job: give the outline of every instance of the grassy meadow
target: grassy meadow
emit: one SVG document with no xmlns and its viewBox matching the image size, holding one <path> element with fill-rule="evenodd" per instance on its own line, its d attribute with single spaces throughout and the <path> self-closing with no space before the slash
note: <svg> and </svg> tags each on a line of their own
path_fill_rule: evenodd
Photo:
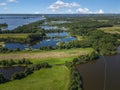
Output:
<svg viewBox="0 0 120 90">
<path fill-rule="evenodd" d="M 62 66 L 53 66 L 52 68 L 46 69 L 42 69 L 38 71 L 34 72 L 34 74 L 32 74 L 29 76 L 23 79 L 19 80 L 12 81 L 7 83 L 3 84 L 0 85 L 0 90 L 68 90 L 70 77 L 69 75 L 70 73 L 68 69 L 68 67 L 67 69 L 64 65 Z"/>
<path fill-rule="evenodd" d="M 94 50 L 91 48 L 75 48 L 73 49 L 68 49 L 70 50 L 65 49 L 61 50 L 57 49 L 59 50 L 43 51 L 38 50 L 30 51 L 25 51 L 13 53 L 0 54 L 0 60 L 7 59 L 7 60 L 12 59 L 16 59 L 16 60 L 24 58 L 30 59 L 34 64 L 42 63 L 43 62 L 48 62 L 51 66 L 52 64 L 52 68 L 44 69 L 42 69 L 38 71 L 36 71 L 32 74 L 23 79 L 19 80 L 11 81 L 0 85 L 0 90 L 68 90 L 68 89 L 70 82 L 70 72 L 68 68 L 64 65 L 66 61 L 72 61 L 73 59 L 74 58 L 78 56 L 88 54 L 92 52 Z M 59 64 L 61 65 L 58 65 Z"/>
<path fill-rule="evenodd" d="M 120 34 L 120 26 L 114 26 L 112 27 L 107 27 L 101 28 L 99 29 L 107 33 L 116 34 Z"/>
<path fill-rule="evenodd" d="M 24 58 L 29 59 L 36 63 L 39 62 L 49 62 L 50 64 L 54 63 L 52 64 L 62 64 L 66 61 L 69 61 L 73 59 L 73 58 L 78 56 L 87 54 L 92 52 L 94 50 L 90 48 L 74 48 L 76 49 L 72 49 L 66 50 L 68 49 L 58 50 L 44 51 L 36 51 L 38 50 L 34 51 L 26 51 L 11 53 L 0 54 L 0 60 L 5 60 L 14 59 L 18 59 L 16 60 Z"/>
</svg>

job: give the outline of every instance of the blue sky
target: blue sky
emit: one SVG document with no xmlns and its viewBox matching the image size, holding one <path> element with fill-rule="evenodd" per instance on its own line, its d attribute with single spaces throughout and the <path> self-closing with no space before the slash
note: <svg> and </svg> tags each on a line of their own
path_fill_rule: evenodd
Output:
<svg viewBox="0 0 120 90">
<path fill-rule="evenodd" d="M 72 13 L 89 14 L 93 14 L 110 13 L 120 13 L 120 1 L 118 0 L 0 0 L 0 14 L 9 13 L 23 13 L 27 14 L 31 13 L 35 14 L 33 13 L 40 14 L 53 14 L 51 13 L 55 14 Z"/>
</svg>

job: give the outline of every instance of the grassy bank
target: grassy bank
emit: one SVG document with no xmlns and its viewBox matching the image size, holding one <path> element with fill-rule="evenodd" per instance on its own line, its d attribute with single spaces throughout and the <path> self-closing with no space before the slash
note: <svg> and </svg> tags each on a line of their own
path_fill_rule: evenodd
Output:
<svg viewBox="0 0 120 90">
<path fill-rule="evenodd" d="M 24 39 L 26 39 L 27 38 L 29 34 L 0 34 L 0 38 L 5 38 L 3 39 L 11 38 Z"/>
<path fill-rule="evenodd" d="M 68 69 L 64 66 L 54 66 L 50 69 L 42 69 L 39 71 L 37 71 L 33 74 L 32 74 L 29 76 L 21 80 L 18 80 L 10 82 L 0 85 L 0 90 L 68 90 L 69 82 L 70 78 L 69 75 L 70 73 Z"/>
<path fill-rule="evenodd" d="M 58 58 L 59 59 L 60 58 L 64 58 L 75 57 L 80 55 L 84 55 L 89 53 L 93 51 L 93 49 L 89 48 L 74 48 L 76 49 L 72 49 L 66 50 L 67 49 L 62 50 L 58 50 L 44 51 L 36 51 L 38 50 L 34 51 L 25 51 L 21 52 L 13 53 L 0 54 L 0 60 L 9 59 L 21 59 L 23 58 L 30 59 L 39 61 L 42 60 L 40 61 L 45 60 L 49 60 L 55 58 L 55 59 Z"/>
</svg>

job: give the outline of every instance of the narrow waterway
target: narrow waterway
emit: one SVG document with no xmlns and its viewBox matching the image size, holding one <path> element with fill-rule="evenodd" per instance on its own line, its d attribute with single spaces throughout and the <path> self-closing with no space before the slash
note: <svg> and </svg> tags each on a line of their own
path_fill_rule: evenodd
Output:
<svg viewBox="0 0 120 90">
<path fill-rule="evenodd" d="M 83 84 L 84 90 L 120 90 L 120 55 L 114 55 L 112 56 L 108 56 L 104 57 L 102 56 L 96 61 L 90 62 L 86 64 L 78 65 L 77 68 L 79 71 L 83 79 Z"/>
</svg>

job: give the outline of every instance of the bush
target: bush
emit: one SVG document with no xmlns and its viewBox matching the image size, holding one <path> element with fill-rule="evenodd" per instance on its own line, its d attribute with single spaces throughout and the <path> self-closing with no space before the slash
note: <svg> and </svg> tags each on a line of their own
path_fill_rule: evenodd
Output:
<svg viewBox="0 0 120 90">
<path fill-rule="evenodd" d="M 11 80 L 21 79 L 25 77 L 25 73 L 23 72 L 20 72 L 13 74 L 11 78 Z"/>
<path fill-rule="evenodd" d="M 25 69 L 25 72 L 24 70 L 25 76 L 26 76 L 33 73 L 34 69 L 29 67 Z"/>
<path fill-rule="evenodd" d="M 10 60 L 4 60 L 0 61 L 0 65 L 3 66 L 7 67 L 15 65 L 29 65 L 33 63 L 29 61 L 31 60 L 26 60 L 24 57 L 22 60 L 18 60 L 18 62 L 16 59 L 16 61 L 12 59 Z"/>
<path fill-rule="evenodd" d="M 31 60 L 26 60 L 24 57 L 22 60 L 18 60 L 18 64 L 20 64 L 20 65 L 22 64 L 29 65 L 33 63 L 29 61 Z"/>
<path fill-rule="evenodd" d="M 50 68 L 52 66 L 47 63 L 41 63 L 41 67 L 44 68 Z"/>
<path fill-rule="evenodd" d="M 5 83 L 7 81 L 1 73 L 0 74 L 0 84 L 3 83 Z"/>
<path fill-rule="evenodd" d="M 71 73 L 70 72 L 71 82 L 69 88 L 69 90 L 81 90 L 81 88 L 82 88 L 80 84 L 82 84 L 79 82 L 82 82 L 81 79 L 80 73 L 78 72 L 75 66 L 72 62 L 66 62 L 65 65 L 69 68 Z"/>
</svg>

